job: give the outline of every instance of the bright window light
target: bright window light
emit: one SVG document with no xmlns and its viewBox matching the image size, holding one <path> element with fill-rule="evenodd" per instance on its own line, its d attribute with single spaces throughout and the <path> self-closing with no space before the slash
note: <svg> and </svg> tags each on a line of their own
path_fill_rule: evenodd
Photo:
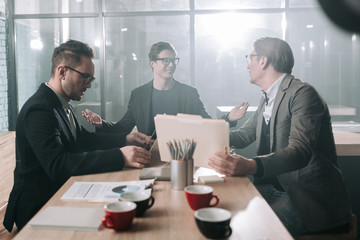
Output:
<svg viewBox="0 0 360 240">
<path fill-rule="evenodd" d="M 98 39 L 96 40 L 95 40 L 94 44 L 96 47 L 100 47 L 100 40 Z"/>
<path fill-rule="evenodd" d="M 309 41 L 309 45 L 310 49 L 314 48 L 314 42 L 313 41 Z"/>
<path fill-rule="evenodd" d="M 30 41 L 30 48 L 34 50 L 42 50 L 43 46 L 43 44 L 41 40 L 39 39 L 34 39 Z"/>
<path fill-rule="evenodd" d="M 286 16 L 284 12 L 282 15 L 281 26 L 282 24 L 282 35 L 283 39 L 285 39 L 286 29 L 287 25 Z"/>
<path fill-rule="evenodd" d="M 220 50 L 231 49 L 237 47 L 243 47 L 238 45 L 244 44 L 244 39 L 247 39 L 249 29 L 254 28 L 254 25 L 258 25 L 256 20 L 259 18 L 246 15 L 246 16 L 238 14 L 230 13 L 224 14 L 218 14 L 211 17 L 205 19 L 197 25 L 202 27 L 200 31 L 205 35 L 208 35 L 210 41 L 216 41 L 215 46 L 219 45 L 223 48 Z"/>
</svg>

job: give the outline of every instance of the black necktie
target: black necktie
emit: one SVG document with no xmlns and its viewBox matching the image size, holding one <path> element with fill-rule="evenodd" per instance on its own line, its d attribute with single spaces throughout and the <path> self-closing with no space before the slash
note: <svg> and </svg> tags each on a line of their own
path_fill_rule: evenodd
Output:
<svg viewBox="0 0 360 240">
<path fill-rule="evenodd" d="M 268 105 L 269 98 L 268 97 L 266 92 L 264 90 L 263 92 L 264 96 L 266 105 Z"/>
</svg>

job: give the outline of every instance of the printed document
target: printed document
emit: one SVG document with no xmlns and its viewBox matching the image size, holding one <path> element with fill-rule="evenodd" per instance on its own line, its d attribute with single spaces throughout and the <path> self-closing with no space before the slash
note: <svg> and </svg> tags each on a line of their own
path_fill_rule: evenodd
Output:
<svg viewBox="0 0 360 240">
<path fill-rule="evenodd" d="M 72 186 L 67 190 L 61 198 L 61 200 L 84 200 L 98 202 L 109 202 L 118 200 L 120 193 L 126 192 L 143 191 L 147 191 L 151 195 L 152 184 L 154 183 L 154 179 L 149 180 L 132 181 L 120 182 L 74 182 Z"/>
</svg>

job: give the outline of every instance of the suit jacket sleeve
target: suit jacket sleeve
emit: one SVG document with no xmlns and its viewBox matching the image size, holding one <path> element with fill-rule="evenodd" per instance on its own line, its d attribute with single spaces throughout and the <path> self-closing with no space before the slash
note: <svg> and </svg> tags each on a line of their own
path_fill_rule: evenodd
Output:
<svg viewBox="0 0 360 240">
<path fill-rule="evenodd" d="M 96 128 L 97 133 L 98 132 L 109 133 L 115 133 L 113 132 L 120 133 L 130 133 L 136 124 L 136 123 L 133 116 L 134 115 L 133 111 L 134 109 L 135 101 L 134 92 L 132 91 L 130 99 L 128 104 L 128 108 L 122 119 L 115 123 L 109 122 L 105 120 L 103 120 L 102 124 L 102 128 Z"/>
<path fill-rule="evenodd" d="M 211 117 L 207 112 L 205 109 L 204 105 L 201 100 L 198 92 L 197 89 L 186 85 L 181 85 L 185 88 L 184 89 L 183 91 L 187 93 L 185 98 L 181 100 L 186 103 L 182 105 L 180 105 L 180 110 L 182 106 L 186 106 L 186 109 L 182 109 L 182 113 L 194 114 L 202 116 L 204 118 L 211 118 Z M 230 127 L 234 127 L 237 125 L 237 121 L 230 121 L 228 118 L 228 114 L 225 115 L 220 118 L 223 119 L 228 122 Z"/>
<path fill-rule="evenodd" d="M 125 137 L 122 135 L 113 136 L 111 140 L 104 135 L 99 135 L 94 133 L 90 133 L 81 128 L 78 131 L 77 141 L 71 137 L 71 133 L 66 126 L 66 122 L 60 112 L 55 109 L 50 109 L 41 105 L 35 105 L 28 111 L 23 120 L 25 137 L 26 137 L 34 154 L 49 177 L 54 180 L 65 179 L 75 175 L 90 174 L 117 170 L 121 170 L 124 165 L 122 154 L 119 148 L 111 148 L 116 146 L 119 147 L 124 146 L 125 141 Z M 109 149 L 105 151 L 93 151 L 100 149 Z"/>
<path fill-rule="evenodd" d="M 259 112 L 260 110 L 260 106 L 256 112 L 246 121 L 242 127 L 236 130 L 230 132 L 230 146 L 241 149 L 246 147 L 256 140 L 257 121 Z"/>
<path fill-rule="evenodd" d="M 134 93 L 132 91 L 128 105 L 127 111 L 121 119 L 121 120 L 114 124 L 115 130 L 117 131 L 121 130 L 126 133 L 130 133 L 136 125 L 136 122 L 134 118 L 134 112 L 136 108 L 136 97 Z"/>
<path fill-rule="evenodd" d="M 185 99 L 184 99 L 186 102 L 185 107 L 186 105 L 188 109 L 192 109 L 190 113 L 191 114 L 201 115 L 204 118 L 211 118 L 211 117 L 207 112 L 201 100 L 197 90 L 194 88 L 189 88 L 188 93 L 188 97 Z"/>
</svg>

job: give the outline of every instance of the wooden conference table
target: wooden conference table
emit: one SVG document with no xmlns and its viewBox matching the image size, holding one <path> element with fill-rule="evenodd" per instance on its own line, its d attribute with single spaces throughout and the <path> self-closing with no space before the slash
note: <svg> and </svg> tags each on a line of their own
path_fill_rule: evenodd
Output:
<svg viewBox="0 0 360 240">
<path fill-rule="evenodd" d="M 115 232 L 114 230 L 101 227 L 98 232 L 64 230 L 42 229 L 31 228 L 27 225 L 16 235 L 15 239 L 74 239 L 79 240 L 84 239 L 88 240 L 95 239 L 100 239 L 104 240 L 111 239 L 154 239 L 158 240 L 177 239 L 196 240 L 205 238 L 198 229 L 194 217 L 194 211 L 189 207 L 183 190 L 173 190 L 169 181 L 155 181 L 152 193 L 155 199 L 154 205 L 140 218 L 135 218 L 131 229 L 121 232 Z M 231 225 L 233 232 L 229 239 L 266 239 L 270 240 L 293 239 L 281 222 L 247 177 L 226 177 L 224 183 L 208 184 L 214 188 L 214 194 L 218 195 L 220 201 L 217 207 L 223 208 L 231 211 L 232 215 Z M 40 211 L 50 206 L 95 207 L 103 207 L 105 203 L 82 201 L 63 201 L 59 199 L 75 181 L 114 182 L 133 181 L 139 179 L 140 170 L 136 169 L 109 173 L 71 177 Z"/>
</svg>

